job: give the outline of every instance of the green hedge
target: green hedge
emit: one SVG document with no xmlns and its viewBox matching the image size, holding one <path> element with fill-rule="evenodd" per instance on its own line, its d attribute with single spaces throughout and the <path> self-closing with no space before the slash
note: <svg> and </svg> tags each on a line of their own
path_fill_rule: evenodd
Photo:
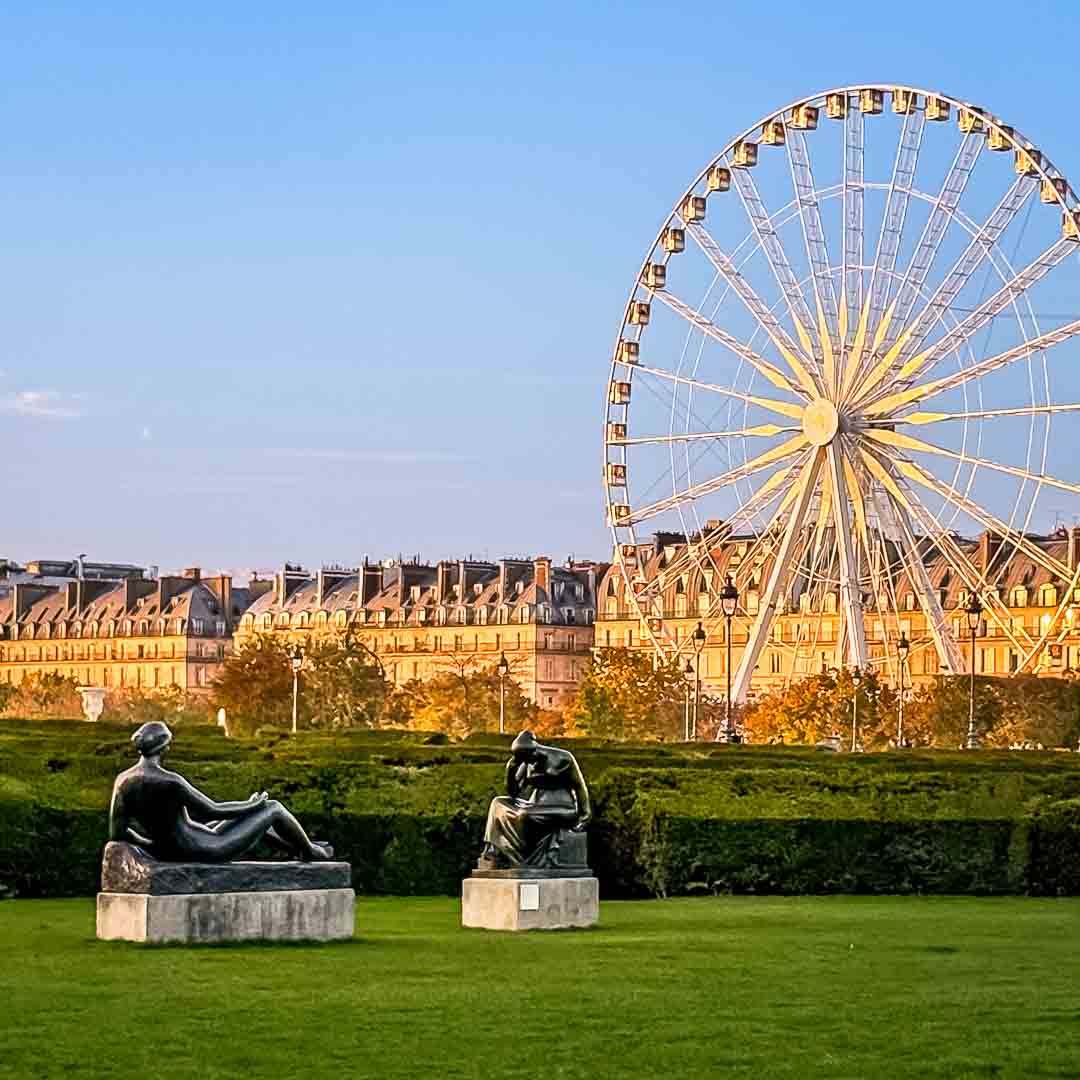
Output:
<svg viewBox="0 0 1080 1080">
<path fill-rule="evenodd" d="M 617 820 L 599 820 L 590 833 L 590 856 L 605 898 L 712 893 L 918 893 L 1080 895 L 1080 817 L 1075 806 L 1021 820 L 837 821 L 807 819 L 736 821 L 636 810 Z M 341 813 L 308 815 L 311 834 L 329 840 L 352 865 L 354 889 L 363 894 L 456 895 L 479 850 L 484 819 L 463 814 L 446 817 Z M 43 897 L 91 895 L 98 887 L 99 860 L 107 825 L 106 813 L 0 801 L 0 896 Z"/>
<path fill-rule="evenodd" d="M 571 743 L 593 791 L 597 819 L 590 831 L 590 860 L 607 898 L 714 892 L 912 892 L 1080 894 L 1080 755 L 991 752 L 846 755 L 776 747 L 621 746 L 583 740 Z M 169 762 L 216 798 L 236 798 L 264 788 L 290 805 L 315 837 L 328 839 L 353 866 L 355 888 L 362 893 L 455 894 L 478 853 L 487 803 L 502 783 L 506 741 L 488 736 L 446 746 L 414 732 L 266 733 L 251 741 L 227 740 L 216 729 L 182 728 Z M 111 780 L 132 760 L 127 730 L 99 725 L 0 721 L 0 895 L 38 896 L 87 895 L 96 891 Z"/>
</svg>

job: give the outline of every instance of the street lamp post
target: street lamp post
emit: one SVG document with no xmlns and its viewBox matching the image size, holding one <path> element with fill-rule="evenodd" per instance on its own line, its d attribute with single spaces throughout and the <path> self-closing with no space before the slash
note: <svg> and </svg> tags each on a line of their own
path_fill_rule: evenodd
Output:
<svg viewBox="0 0 1080 1080">
<path fill-rule="evenodd" d="M 698 729 L 700 710 L 700 699 L 701 681 L 700 674 L 701 654 L 706 642 L 706 634 L 700 620 L 693 634 L 693 641 L 695 653 L 695 692 L 692 731 L 692 738 L 696 739 Z"/>
<path fill-rule="evenodd" d="M 691 738 L 690 688 L 692 678 L 694 671 L 693 665 L 687 660 L 684 672 L 684 733 L 685 741 L 689 742 Z"/>
<path fill-rule="evenodd" d="M 971 641 L 970 664 L 969 715 L 966 748 L 970 750 L 978 749 L 978 739 L 975 726 L 975 682 L 976 660 L 976 636 L 980 621 L 982 610 L 982 606 L 978 595 L 973 590 L 966 612 Z"/>
<path fill-rule="evenodd" d="M 858 713 L 858 693 L 862 678 L 862 672 L 858 667 L 854 667 L 851 675 L 853 687 L 852 714 L 851 752 L 855 752 L 857 747 Z"/>
<path fill-rule="evenodd" d="M 910 649 L 910 644 L 903 632 L 897 644 L 897 651 L 899 662 L 899 676 L 900 680 L 898 702 L 897 748 L 904 748 L 904 720 L 905 668 Z"/>
<path fill-rule="evenodd" d="M 290 655 L 290 662 L 293 675 L 292 727 L 292 734 L 296 735 L 298 731 L 298 681 L 304 658 L 304 652 L 301 646 L 296 645 Z"/>
<path fill-rule="evenodd" d="M 721 603 L 726 624 L 725 630 L 726 638 L 726 673 L 727 689 L 725 699 L 725 730 L 726 738 L 729 743 L 735 741 L 732 707 L 732 621 L 737 608 L 739 593 L 729 574 L 720 594 Z"/>
<path fill-rule="evenodd" d="M 509 671 L 509 665 L 504 652 L 502 652 L 497 667 L 500 683 L 499 718 L 499 734 L 505 734 L 505 681 Z"/>
</svg>

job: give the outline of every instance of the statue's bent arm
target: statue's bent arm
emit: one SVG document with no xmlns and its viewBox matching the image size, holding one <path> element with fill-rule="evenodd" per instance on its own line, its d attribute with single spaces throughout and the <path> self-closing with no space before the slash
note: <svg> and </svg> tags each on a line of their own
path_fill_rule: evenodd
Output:
<svg viewBox="0 0 1080 1080">
<path fill-rule="evenodd" d="M 572 770 L 574 791 L 578 806 L 579 818 L 576 828 L 580 830 L 590 821 L 592 816 L 590 799 L 588 789 L 576 758 L 572 758 Z"/>
<path fill-rule="evenodd" d="M 204 794 L 182 777 L 177 777 L 180 781 L 184 805 L 193 820 L 204 822 L 242 817 L 267 799 L 265 793 L 243 801 L 216 802 Z"/>
</svg>

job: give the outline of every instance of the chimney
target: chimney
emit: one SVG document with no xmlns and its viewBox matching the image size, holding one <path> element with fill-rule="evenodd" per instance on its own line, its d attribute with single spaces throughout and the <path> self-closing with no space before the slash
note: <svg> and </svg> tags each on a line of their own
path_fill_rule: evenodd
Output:
<svg viewBox="0 0 1080 1080">
<path fill-rule="evenodd" d="M 275 599 L 277 606 L 283 606 L 287 598 L 300 586 L 307 580 L 307 576 L 302 566 L 286 563 L 282 571 L 275 575 Z"/>
<path fill-rule="evenodd" d="M 141 578 L 128 578 L 123 580 L 124 592 L 124 607 L 126 611 L 134 607 L 137 600 L 141 597 L 151 594 L 154 590 L 156 583 Z"/>
<path fill-rule="evenodd" d="M 500 559 L 498 563 L 498 597 L 500 602 L 504 602 L 509 584 L 508 577 L 507 559 Z"/>
<path fill-rule="evenodd" d="M 158 614 L 164 613 L 171 601 L 183 589 L 187 579 L 170 575 L 158 576 L 156 583 Z"/>
<path fill-rule="evenodd" d="M 199 583 L 201 580 L 201 568 L 197 567 L 191 567 L 185 569 L 183 572 L 183 578 Z"/>
<path fill-rule="evenodd" d="M 467 596 L 467 563 L 462 559 L 458 564 L 458 603 L 465 603 Z"/>
<path fill-rule="evenodd" d="M 451 565 L 443 560 L 439 560 L 436 569 L 436 602 L 441 605 L 446 603 L 449 596 Z"/>
<path fill-rule="evenodd" d="M 232 602 L 232 575 L 220 574 L 209 579 L 204 583 L 217 600 L 221 616 L 225 620 L 227 629 L 231 628 L 233 623 Z"/>
<path fill-rule="evenodd" d="M 13 583 L 12 590 L 13 599 L 11 613 L 11 621 L 18 621 L 22 619 L 36 602 L 54 590 L 49 586 L 24 583 Z"/>
<path fill-rule="evenodd" d="M 360 571 L 360 584 L 358 600 L 359 606 L 363 607 L 371 601 L 382 589 L 382 567 L 378 565 L 370 566 L 365 562 Z"/>
<path fill-rule="evenodd" d="M 325 569 L 320 569 L 317 573 L 317 585 L 315 602 L 317 607 L 320 608 L 323 606 L 323 601 L 326 594 L 326 576 Z"/>
<path fill-rule="evenodd" d="M 543 590 L 548 598 L 551 596 L 550 583 L 551 559 L 546 557 L 540 557 L 534 560 L 534 580 L 538 590 Z"/>
<path fill-rule="evenodd" d="M 1080 526 L 1072 526 L 1068 532 L 1068 546 L 1067 563 L 1070 571 L 1075 571 L 1080 560 Z"/>
</svg>

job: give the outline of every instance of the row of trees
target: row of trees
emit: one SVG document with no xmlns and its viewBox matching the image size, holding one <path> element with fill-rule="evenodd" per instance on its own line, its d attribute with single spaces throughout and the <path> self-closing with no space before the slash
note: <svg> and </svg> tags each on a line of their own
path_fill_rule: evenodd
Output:
<svg viewBox="0 0 1080 1080">
<path fill-rule="evenodd" d="M 378 658 L 350 630 L 309 640 L 301 676 L 299 723 L 302 728 L 399 728 L 443 732 L 455 738 L 499 730 L 500 679 L 493 661 L 479 657 L 448 658 L 434 676 L 395 687 L 387 680 Z M 583 677 L 575 698 L 561 711 L 541 710 L 522 693 L 513 665 L 505 682 L 506 731 L 529 727 L 545 736 L 582 736 L 620 740 L 681 741 L 693 700 L 693 686 L 677 663 L 656 663 L 647 654 L 618 649 L 598 650 Z M 208 722 L 224 707 L 231 734 L 250 734 L 261 727 L 288 727 L 291 723 L 293 677 L 288 643 L 270 634 L 250 638 L 226 661 L 209 700 L 174 689 L 114 691 L 105 704 L 109 719 L 134 724 L 156 719 Z M 812 745 L 833 736 L 850 740 L 854 698 L 858 698 L 858 742 L 868 750 L 895 745 L 899 704 L 894 690 L 867 672 L 856 689 L 849 670 L 812 675 L 736 710 L 736 723 L 749 742 Z M 976 677 L 976 725 L 982 744 L 991 747 L 1030 745 L 1076 747 L 1080 738 L 1080 678 Z M 904 742 L 912 746 L 956 748 L 964 743 L 968 722 L 969 678 L 940 676 L 910 692 L 904 706 Z M 16 687 L 0 684 L 0 712 L 23 716 L 78 716 L 82 711 L 75 681 L 55 675 L 33 676 Z M 724 724 L 724 702 L 702 694 L 697 715 L 697 738 L 712 740 Z"/>
</svg>

